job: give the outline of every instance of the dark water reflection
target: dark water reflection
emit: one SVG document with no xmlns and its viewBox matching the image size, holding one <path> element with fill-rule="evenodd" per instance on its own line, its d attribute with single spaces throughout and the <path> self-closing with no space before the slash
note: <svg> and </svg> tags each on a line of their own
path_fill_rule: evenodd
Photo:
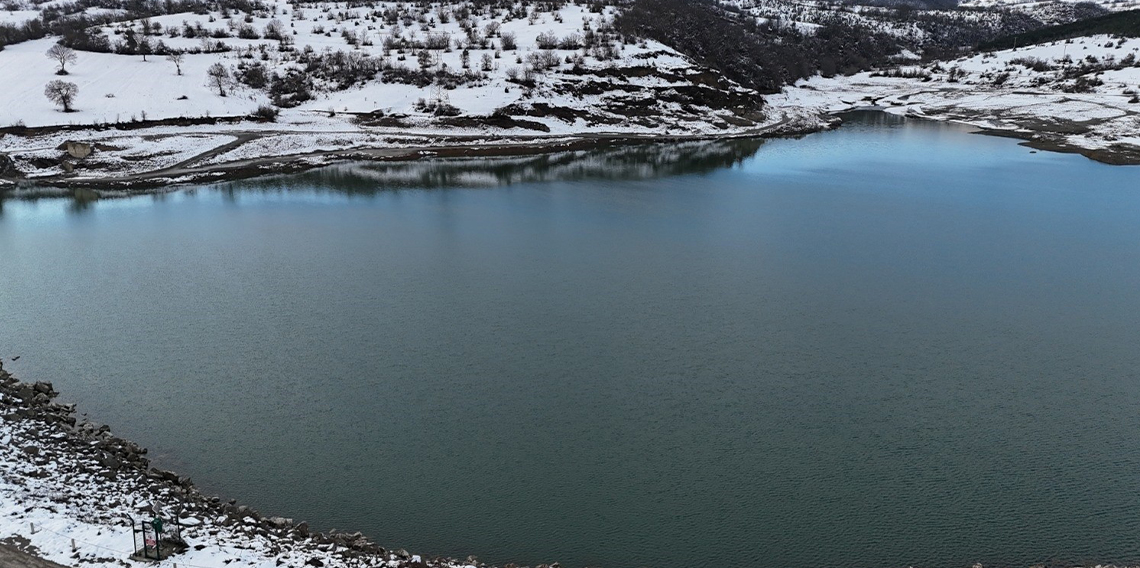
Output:
<svg viewBox="0 0 1140 568">
<path fill-rule="evenodd" d="M 797 140 L 625 148 L 528 158 L 339 166 L 294 176 L 211 186 L 159 197 L 97 201 L 77 216 L 68 200 L 7 201 L 0 226 L 0 355 L 23 355 L 12 367 L 26 379 L 52 379 L 71 401 L 153 449 L 158 465 L 178 468 L 206 487 L 315 526 L 360 529 L 386 545 L 499 562 L 561 561 L 566 566 L 723 566 L 954 567 L 1086 562 L 1140 563 L 1140 443 L 1135 416 L 1140 391 L 1140 169 L 1107 167 L 1076 156 L 1029 152 L 1008 140 L 975 136 L 950 126 L 865 117 L 842 129 Z"/>
<path fill-rule="evenodd" d="M 589 150 L 561 152 L 526 156 L 491 158 L 430 159 L 410 162 L 376 162 L 336 165 L 288 177 L 274 177 L 243 182 L 223 188 L 227 192 L 288 191 L 302 188 L 354 195 L 370 195 L 378 192 L 408 189 L 490 188 L 518 184 L 564 181 L 621 181 L 644 180 L 680 175 L 706 173 L 740 164 L 759 150 L 764 141 L 757 139 L 725 141 L 622 145 Z"/>
<path fill-rule="evenodd" d="M 756 153 L 763 144 L 761 138 L 719 141 L 699 141 L 659 144 L 649 143 L 607 144 L 595 149 L 508 157 L 433 159 L 405 162 L 372 162 L 339 164 L 288 176 L 268 176 L 238 182 L 217 184 L 209 187 L 231 202 L 237 202 L 241 193 L 274 193 L 299 190 L 358 196 L 405 189 L 486 188 L 516 184 L 561 181 L 620 181 L 643 180 L 679 175 L 705 173 L 737 165 Z M 71 197 L 69 211 L 76 214 L 88 213 L 99 199 L 93 192 L 78 189 Z M 17 199 L 30 202 L 42 199 L 59 200 L 58 190 L 46 189 L 41 193 L 30 189 Z M 155 193 L 149 198 L 157 202 L 166 201 L 170 193 Z M 0 195 L 0 217 L 3 213 L 4 197 Z"/>
</svg>

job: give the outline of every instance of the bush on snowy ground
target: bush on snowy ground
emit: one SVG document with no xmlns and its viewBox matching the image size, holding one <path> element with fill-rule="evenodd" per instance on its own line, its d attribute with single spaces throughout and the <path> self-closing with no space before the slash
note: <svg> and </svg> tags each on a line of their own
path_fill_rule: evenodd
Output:
<svg viewBox="0 0 1140 568">
<path fill-rule="evenodd" d="M 276 108 L 266 105 L 260 105 L 252 114 L 253 117 L 265 120 L 272 122 L 276 120 L 279 112 Z"/>
</svg>

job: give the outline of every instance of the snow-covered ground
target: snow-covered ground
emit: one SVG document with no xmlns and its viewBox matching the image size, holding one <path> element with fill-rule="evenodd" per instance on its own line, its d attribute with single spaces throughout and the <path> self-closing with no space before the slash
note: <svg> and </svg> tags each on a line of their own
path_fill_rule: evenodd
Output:
<svg viewBox="0 0 1140 568">
<path fill-rule="evenodd" d="M 1060 3 L 1076 3 L 1088 0 L 962 0 L 958 6 L 973 8 L 1006 8 L 1024 10 L 1033 10 L 1046 7 L 1051 4 Z M 1134 9 L 1140 6 L 1140 0 L 1098 0 L 1094 3 L 1113 11 L 1120 11 Z"/>
<path fill-rule="evenodd" d="M 621 37 L 612 27 L 618 8 L 613 5 L 520 3 L 507 5 L 468 2 L 412 4 L 392 1 L 290 3 L 285 0 L 265 0 L 249 9 L 175 13 L 146 19 L 113 21 L 96 27 L 120 53 L 78 52 L 62 77 L 45 53 L 59 38 L 51 37 L 8 45 L 0 53 L 0 185 L 22 179 L 56 184 L 95 183 L 157 173 L 190 182 L 226 164 L 341 151 L 499 143 L 542 144 L 571 137 L 626 136 L 713 137 L 803 131 L 828 125 L 827 113 L 876 102 L 894 112 L 965 121 L 997 129 L 1043 131 L 1065 122 L 1066 143 L 1092 149 L 1136 142 L 1131 91 L 1140 88 L 1136 68 L 1122 62 L 1140 43 L 1100 37 L 902 69 L 909 78 L 870 74 L 805 81 L 760 104 L 761 97 L 657 41 Z M 930 35 L 944 28 L 1005 30 L 1007 13 L 990 10 L 929 10 L 919 19 L 900 18 L 892 9 L 812 1 L 728 0 L 734 12 L 812 32 L 824 23 L 838 21 L 891 34 L 920 51 Z M 300 74 L 312 87 L 300 98 L 249 79 L 251 68 L 268 78 Z M 75 112 L 64 112 L 44 95 L 44 86 L 55 79 L 76 84 Z M 61 0 L 38 4 L 9 0 L 8 21 L 16 21 L 46 7 L 78 8 Z M 93 143 L 97 152 L 81 161 L 69 158 L 59 147 L 69 140 Z M 1071 71 L 1091 56 L 1114 67 L 1082 78 Z M 273 122 L 242 119 L 275 103 L 283 108 Z M 161 55 L 142 56 L 136 46 L 148 44 L 147 52 L 183 51 L 179 64 Z M 228 77 L 221 85 L 208 82 L 207 69 L 220 65 Z M 1039 14 L 1066 3 L 1056 0 L 1025 8 Z M 894 60 L 905 64 L 920 58 L 905 48 Z M 88 7 L 84 12 L 114 19 L 115 11 Z M 1014 61 L 1043 59 L 1047 71 Z"/>
<path fill-rule="evenodd" d="M 737 85 L 666 46 L 651 40 L 621 41 L 612 29 L 616 6 L 517 4 L 506 7 L 464 2 L 437 4 L 320 2 L 291 4 L 283 0 L 264 0 L 256 9 L 172 14 L 141 20 L 119 21 L 98 27 L 113 46 L 146 43 L 150 52 L 182 51 L 179 65 L 164 56 L 78 51 L 62 77 L 45 53 L 59 38 L 51 37 L 14 44 L 0 51 L 0 129 L 0 153 L 10 156 L 24 179 L 89 180 L 99 177 L 117 177 L 171 167 L 236 140 L 240 145 L 204 156 L 201 165 L 350 148 L 383 148 L 409 145 L 393 136 L 443 137 L 454 143 L 463 139 L 626 135 L 713 136 L 760 132 L 789 123 L 787 115 L 762 113 L 760 95 Z M 270 89 L 247 79 L 248 70 L 255 67 L 267 77 L 299 73 L 311 80 L 310 99 L 284 105 L 274 122 L 202 123 L 221 117 L 244 117 L 272 104 Z M 58 79 L 76 84 L 75 112 L 65 112 L 44 95 L 45 84 Z M 97 144 L 96 154 L 73 164 L 57 147 L 69 139 Z M 378 69 L 341 85 L 336 74 L 356 66 Z M 207 81 L 207 70 L 220 63 L 229 77 L 222 86 Z M 312 62 L 323 57 L 339 58 L 332 74 Z M 179 125 L 154 125 L 154 121 L 176 119 Z"/>
<path fill-rule="evenodd" d="M 221 62 L 232 74 L 243 64 L 259 63 L 270 74 L 300 67 L 291 52 L 281 52 L 278 41 L 262 38 L 272 21 L 280 25 L 294 50 L 318 53 L 345 52 L 353 57 L 370 56 L 396 68 L 419 69 L 418 50 L 386 47 L 399 39 L 413 44 L 431 35 L 448 39 L 448 48 L 430 50 L 429 70 L 470 71 L 482 77 L 445 89 L 388 80 L 383 70 L 377 79 L 346 89 L 318 89 L 313 99 L 283 111 L 282 122 L 296 122 L 312 112 L 380 112 L 422 117 L 431 115 L 416 103 L 441 99 L 465 115 L 486 115 L 509 105 L 541 102 L 554 106 L 600 112 L 619 98 L 636 98 L 659 115 L 671 115 L 668 103 L 658 103 L 653 94 L 660 88 L 692 86 L 683 76 L 703 69 L 663 44 L 647 40 L 634 44 L 615 44 L 612 59 L 586 48 L 540 49 L 538 39 L 544 33 L 562 39 L 610 25 L 615 9 L 611 6 L 596 14 L 583 5 L 568 4 L 557 10 L 516 19 L 504 14 L 463 20 L 474 28 L 475 42 L 452 12 L 463 4 L 435 6 L 424 12 L 409 12 L 405 4 L 380 2 L 372 9 L 333 1 L 295 7 L 281 0 L 268 0 L 269 9 L 252 13 L 171 14 L 146 20 L 146 24 L 162 31 L 145 37 L 158 52 L 160 41 L 167 49 L 186 51 L 180 71 L 165 57 L 79 52 L 66 77 L 55 76 L 56 66 L 43 53 L 58 40 L 53 37 L 12 45 L 0 52 L 0 74 L 6 81 L 0 92 L 0 126 L 17 125 L 100 124 L 183 117 L 231 116 L 248 114 L 270 101 L 266 92 L 231 80 L 224 96 L 207 82 L 207 68 Z M 653 67 L 655 74 L 622 76 L 616 83 L 640 87 L 642 92 L 574 88 L 604 82 L 590 71 Z M 64 113 L 44 96 L 44 85 L 58 78 L 75 84 L 80 90 L 72 113 Z M 535 55 L 553 58 L 554 67 L 535 72 L 533 89 L 522 86 L 510 76 L 525 73 Z M 142 38 L 143 21 L 127 21 L 102 28 L 114 44 L 131 32 Z M 400 8 L 423 22 L 408 26 L 386 23 L 379 13 Z M 691 118 L 664 121 L 664 126 L 700 128 L 707 125 Z M 224 42 L 227 52 L 193 53 L 210 43 Z M 502 36 L 513 34 L 519 48 L 504 50 Z M 184 37 L 186 28 L 205 30 L 210 37 Z M 644 123 L 619 114 L 611 117 L 635 127 Z M 597 125 L 592 129 L 620 130 L 624 125 Z M 577 132 L 591 126 L 581 123 L 573 127 Z M 251 39 L 237 37 L 244 27 Z"/>
<path fill-rule="evenodd" d="M 1048 144 L 1084 150 L 1111 150 L 1140 153 L 1140 39 L 1123 39 L 1106 36 L 1093 36 L 921 65 L 907 66 L 891 71 L 830 78 L 817 77 L 800 82 L 767 100 L 775 107 L 833 113 L 869 106 L 881 107 L 891 113 L 962 122 L 988 129 L 1005 131 Z"/>
<path fill-rule="evenodd" d="M 26 21 L 38 18 L 40 13 L 38 10 L 0 10 L 0 23 L 16 24 L 20 24 Z"/>
<path fill-rule="evenodd" d="M 55 76 L 55 65 L 45 57 L 45 53 L 58 39 L 50 37 L 9 46 L 0 52 L 0 76 L 4 77 L 4 85 L 0 92 L 0 127 L 21 124 L 29 126 L 68 124 L 97 124 L 180 117 L 227 116 L 248 114 L 268 99 L 251 92 L 236 92 L 221 98 L 205 84 L 206 69 L 217 60 L 213 55 L 186 55 L 182 76 L 176 75 L 174 65 L 158 57 L 149 57 L 145 63 L 141 57 L 77 51 L 77 62 L 68 65 L 69 76 Z M 74 105 L 78 112 L 64 113 L 44 96 L 44 86 L 56 78 L 77 84 L 79 93 Z"/>
<path fill-rule="evenodd" d="M 1089 17 L 1103 8 L 1109 10 L 1140 6 L 1140 0 L 1104 0 L 1080 2 L 1073 0 L 1036 0 L 1032 1 L 1008 0 L 969 0 L 961 3 L 961 8 L 930 8 L 903 13 L 888 5 L 862 5 L 858 3 L 837 3 L 824 0 L 719 0 L 732 11 L 750 15 L 760 24 L 778 27 L 793 27 L 801 33 L 812 34 L 823 25 L 839 23 L 876 33 L 889 35 L 918 50 L 930 45 L 944 46 L 948 35 L 957 35 L 958 45 L 971 45 L 981 40 L 1026 31 L 1026 21 L 1037 20 L 1042 26 L 1068 23 L 1080 17 Z M 867 4 L 876 4 L 875 0 L 868 0 Z"/>
</svg>

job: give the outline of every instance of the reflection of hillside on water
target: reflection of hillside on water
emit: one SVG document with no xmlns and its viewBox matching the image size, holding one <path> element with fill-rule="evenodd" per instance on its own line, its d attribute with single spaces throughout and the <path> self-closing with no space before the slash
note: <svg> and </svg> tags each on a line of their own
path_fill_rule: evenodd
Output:
<svg viewBox="0 0 1140 568">
<path fill-rule="evenodd" d="M 757 139 L 641 144 L 523 156 L 466 158 L 443 158 L 409 162 L 369 162 L 335 165 L 288 177 L 235 183 L 235 189 L 284 189 L 298 187 L 347 193 L 367 193 L 402 188 L 429 189 L 463 187 L 473 188 L 492 187 L 531 182 L 590 180 L 638 180 L 707 172 L 736 165 L 755 154 L 764 141 Z"/>
</svg>

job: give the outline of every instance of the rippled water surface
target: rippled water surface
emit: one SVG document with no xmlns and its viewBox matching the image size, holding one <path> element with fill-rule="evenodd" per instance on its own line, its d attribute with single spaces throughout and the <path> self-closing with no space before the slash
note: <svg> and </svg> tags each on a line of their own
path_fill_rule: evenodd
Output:
<svg viewBox="0 0 1140 568">
<path fill-rule="evenodd" d="M 583 153 L 513 159 L 340 166 L 301 175 L 114 201 L 7 200 L 0 210 L 0 355 L 23 357 L 5 365 L 26 380 L 47 379 L 94 417 L 153 449 L 160 466 L 178 468 L 209 490 L 322 527 L 361 530 L 385 545 L 496 562 L 560 562 L 569 567 L 822 566 L 867 568 L 1140 561 L 1140 168 L 1102 166 L 1077 156 L 1031 152 L 1009 140 L 970 135 L 960 128 L 868 117 L 833 132 L 792 140 L 615 148 Z"/>
</svg>

